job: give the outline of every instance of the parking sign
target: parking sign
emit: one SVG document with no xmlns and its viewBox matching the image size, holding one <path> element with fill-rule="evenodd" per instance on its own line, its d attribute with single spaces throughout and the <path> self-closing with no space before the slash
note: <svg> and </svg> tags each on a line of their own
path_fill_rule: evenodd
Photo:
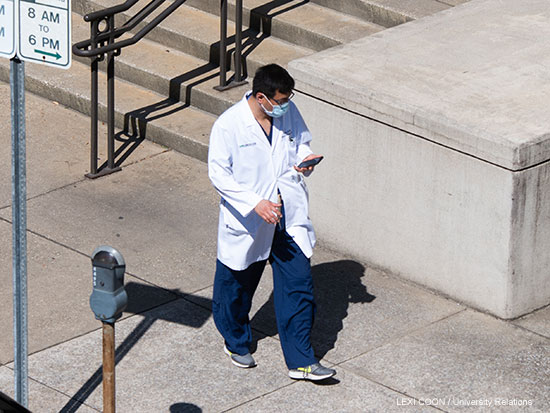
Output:
<svg viewBox="0 0 550 413">
<path fill-rule="evenodd" d="M 0 57 L 12 58 L 15 54 L 16 49 L 15 44 L 15 30 L 16 24 L 15 13 L 14 0 L 0 0 Z"/>
<path fill-rule="evenodd" d="M 38 62 L 65 69 L 69 68 L 71 63 L 71 29 L 70 0 L 18 0 L 18 46 L 17 56 L 23 61 Z"/>
</svg>

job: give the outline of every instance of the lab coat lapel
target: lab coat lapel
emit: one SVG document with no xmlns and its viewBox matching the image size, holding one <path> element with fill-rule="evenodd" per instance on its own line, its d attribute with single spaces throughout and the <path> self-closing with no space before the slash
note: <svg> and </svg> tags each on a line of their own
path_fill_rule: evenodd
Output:
<svg viewBox="0 0 550 413">
<path fill-rule="evenodd" d="M 281 118 L 273 118 L 272 123 L 273 121 L 272 134 L 272 142 L 271 149 L 272 153 L 275 149 L 276 151 L 277 146 L 281 144 L 281 137 L 282 133 L 281 128 Z"/>
<path fill-rule="evenodd" d="M 246 126 L 250 133 L 254 136 L 256 140 L 260 141 L 260 145 L 265 149 L 271 151 L 271 146 L 268 141 L 262 128 L 258 122 L 255 118 L 249 105 L 247 99 L 247 93 L 241 101 L 241 109 Z"/>
</svg>

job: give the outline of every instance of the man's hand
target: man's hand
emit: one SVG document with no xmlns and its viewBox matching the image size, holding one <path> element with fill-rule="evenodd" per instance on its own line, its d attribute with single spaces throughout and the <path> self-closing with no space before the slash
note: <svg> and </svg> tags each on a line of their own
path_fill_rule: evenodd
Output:
<svg viewBox="0 0 550 413">
<path fill-rule="evenodd" d="M 270 224 L 277 224 L 282 217 L 280 210 L 282 204 L 278 204 L 264 199 L 259 202 L 254 209 L 257 214 L 266 222 Z"/>
<path fill-rule="evenodd" d="M 313 170 L 315 166 L 312 166 L 304 168 L 298 168 L 295 164 L 294 168 L 297 172 L 302 173 L 311 173 Z M 321 155 L 311 154 L 302 160 L 300 163 L 306 161 L 317 158 L 321 157 Z"/>
</svg>

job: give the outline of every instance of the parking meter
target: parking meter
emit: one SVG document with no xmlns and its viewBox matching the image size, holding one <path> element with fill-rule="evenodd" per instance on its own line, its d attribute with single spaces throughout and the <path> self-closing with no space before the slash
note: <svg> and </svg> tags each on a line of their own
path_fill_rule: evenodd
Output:
<svg viewBox="0 0 550 413">
<path fill-rule="evenodd" d="M 113 323 L 122 316 L 122 312 L 126 308 L 128 299 L 127 294 L 124 288 L 124 281 L 125 263 L 121 254 L 115 249 L 109 246 L 100 246 L 92 253 L 93 279 L 93 291 L 90 297 L 90 306 L 97 319 L 107 323 Z"/>
</svg>

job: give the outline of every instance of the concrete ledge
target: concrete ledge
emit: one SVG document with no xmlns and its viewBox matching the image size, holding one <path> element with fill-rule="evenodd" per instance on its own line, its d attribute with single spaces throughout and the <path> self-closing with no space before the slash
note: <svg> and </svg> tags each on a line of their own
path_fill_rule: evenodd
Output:
<svg viewBox="0 0 550 413">
<path fill-rule="evenodd" d="M 550 183 L 550 119 L 547 115 L 550 55 L 550 11 L 545 0 L 514 1 L 474 0 L 460 6 L 291 63 L 290 68 L 300 92 L 296 99 L 315 137 L 314 150 L 327 158 L 310 179 L 311 215 L 321 239 L 332 247 L 363 259 L 499 317 L 514 318 L 550 303 L 549 263 L 550 258 L 550 195 L 544 190 Z"/>
<path fill-rule="evenodd" d="M 315 3 L 356 16 L 369 20 L 386 27 L 391 27 L 441 11 L 451 6 L 449 2 L 442 2 L 435 0 L 416 0 L 412 1 L 390 0 L 348 0 L 344 1 L 322 0 L 313 0 Z"/>
<path fill-rule="evenodd" d="M 550 91 L 547 68 L 550 63 L 550 43 L 541 40 L 550 37 L 550 9 L 544 0 L 531 0 L 523 2 L 491 0 L 474 1 L 405 25 L 384 31 L 340 47 L 336 47 L 292 62 L 290 67 L 301 91 L 363 115 L 390 124 L 438 143 L 512 170 L 524 169 L 550 159 L 550 119 L 547 115 L 547 104 Z"/>
</svg>

